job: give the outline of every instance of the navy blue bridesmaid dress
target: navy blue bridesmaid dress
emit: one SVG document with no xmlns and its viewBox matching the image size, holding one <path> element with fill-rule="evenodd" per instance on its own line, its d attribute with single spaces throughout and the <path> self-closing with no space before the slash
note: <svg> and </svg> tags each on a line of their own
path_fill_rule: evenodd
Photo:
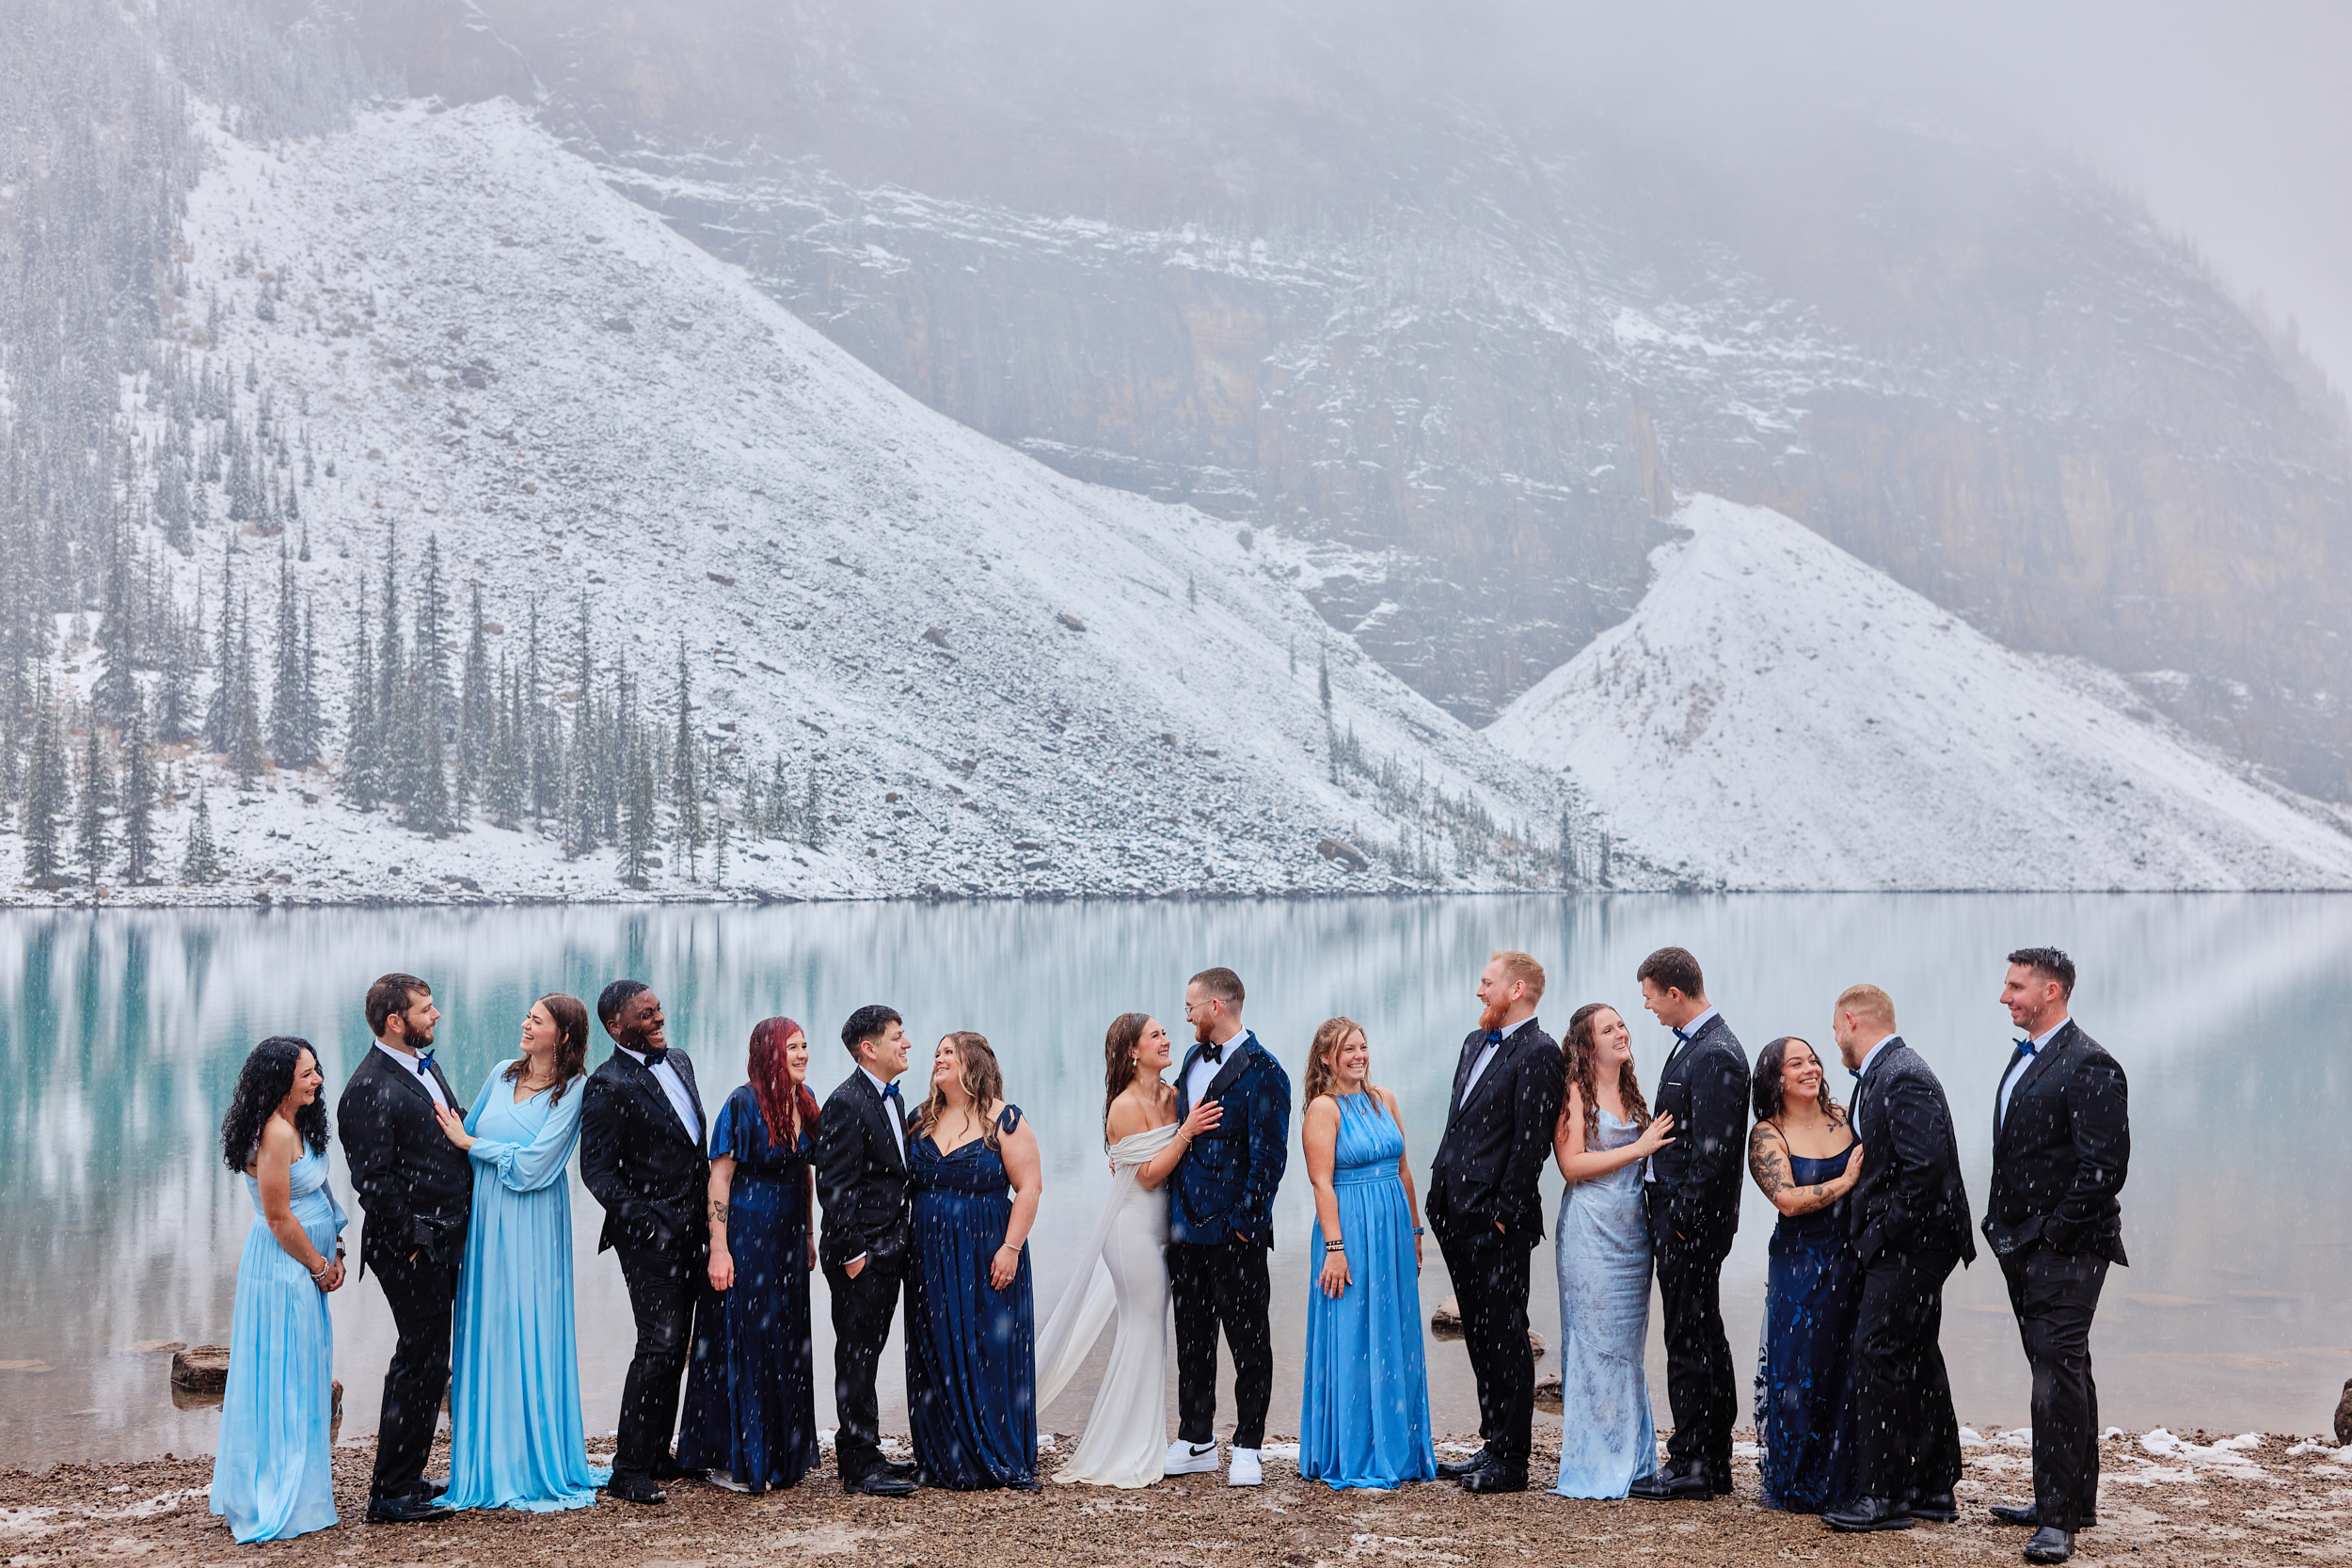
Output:
<svg viewBox="0 0 2352 1568">
<path fill-rule="evenodd" d="M 1002 1155 L 978 1137 L 944 1156 L 929 1135 L 910 1139 L 906 1154 L 914 1191 L 911 1259 L 906 1300 L 907 1390 L 914 1457 L 927 1485 L 962 1490 L 1000 1487 L 1036 1488 L 1035 1357 L 1031 1263 L 1025 1243 L 1012 1282 L 1001 1292 L 990 1287 L 990 1265 L 1005 1240 L 1013 1203 Z M 1022 1112 L 1007 1105 L 996 1124 L 1004 1134 L 1018 1129 Z"/>
<path fill-rule="evenodd" d="M 1853 1501 L 1856 1489 L 1853 1413 L 1848 1378 L 1860 1296 L 1860 1270 L 1849 1242 L 1846 1199 L 1808 1214 L 1780 1217 L 1770 1243 L 1766 1315 L 1756 1373 L 1755 1422 L 1763 1454 L 1759 1465 L 1765 1507 L 1817 1514 Z M 1842 1175 L 1851 1156 L 1851 1148 L 1823 1160 L 1788 1155 L 1792 1184 L 1801 1187 L 1830 1181 Z"/>
<path fill-rule="evenodd" d="M 739 1485 L 754 1493 L 793 1486 L 818 1461 L 807 1248 L 813 1142 L 804 1128 L 796 1145 L 772 1145 L 755 1093 L 748 1084 L 733 1091 L 714 1124 L 710 1154 L 734 1157 L 727 1233 L 736 1283 L 724 1293 L 706 1293 L 697 1320 L 677 1460 L 684 1468 L 726 1471 Z"/>
</svg>

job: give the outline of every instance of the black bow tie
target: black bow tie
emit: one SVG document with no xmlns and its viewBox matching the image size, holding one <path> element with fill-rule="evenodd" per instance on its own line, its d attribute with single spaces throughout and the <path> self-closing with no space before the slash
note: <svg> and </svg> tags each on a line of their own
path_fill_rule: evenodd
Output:
<svg viewBox="0 0 2352 1568">
<path fill-rule="evenodd" d="M 1213 1064 L 1220 1064 L 1225 1047 L 1224 1042 L 1204 1042 L 1200 1048 L 1200 1058 Z"/>
<path fill-rule="evenodd" d="M 659 1050 L 647 1050 L 643 1053 L 644 1063 L 649 1069 L 660 1065 L 666 1060 L 668 1050 L 666 1046 Z"/>
</svg>

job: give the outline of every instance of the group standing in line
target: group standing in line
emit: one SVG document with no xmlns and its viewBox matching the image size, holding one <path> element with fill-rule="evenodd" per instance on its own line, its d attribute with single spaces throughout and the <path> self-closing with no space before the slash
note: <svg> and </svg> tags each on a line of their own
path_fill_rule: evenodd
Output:
<svg viewBox="0 0 2352 1568">
<path fill-rule="evenodd" d="M 1241 977 L 1212 967 L 1185 988 L 1186 1053 L 1150 1015 L 1122 1014 L 1106 1032 L 1104 1137 L 1114 1187 L 1068 1289 L 1041 1329 L 1034 1324 L 1028 1237 L 1042 1198 L 1039 1146 L 985 1037 L 961 1030 L 938 1040 L 921 1105 L 905 1104 L 909 1039 L 895 1009 L 861 1006 L 839 1032 L 855 1068 L 819 1107 L 802 1026 L 771 1018 L 752 1031 L 747 1076 L 707 1125 L 692 1065 L 644 984 L 616 980 L 596 1000 L 612 1054 L 588 1071 L 588 1008 L 564 994 L 540 997 L 468 1111 L 434 1060 L 438 1011 L 423 979 L 388 974 L 364 1002 L 373 1040 L 337 1109 L 364 1223 L 360 1249 L 395 1317 L 368 1519 L 427 1522 L 464 1508 L 576 1509 L 606 1497 L 656 1505 L 681 1477 L 755 1492 L 792 1486 L 818 1462 L 809 1273 L 824 1270 L 834 1333 L 835 1469 L 848 1491 L 1038 1486 L 1037 1419 L 1115 1323 L 1110 1361 L 1081 1439 L 1053 1481 L 1125 1487 L 1223 1468 L 1229 1485 L 1258 1485 L 1275 1363 L 1269 1323 L 1272 1205 L 1289 1159 L 1290 1078 L 1245 1024 Z M 1766 1506 L 1819 1513 L 1836 1530 L 1874 1531 L 1958 1517 L 1959 1434 L 1938 1342 L 1944 1283 L 1976 1254 L 1949 1105 L 1878 987 L 1850 986 L 1833 1006 L 1832 1035 L 1856 1088 L 1841 1108 L 1811 1042 L 1782 1036 L 1749 1063 L 1688 951 L 1667 947 L 1637 970 L 1644 1005 L 1677 1041 L 1645 1101 L 1625 1017 L 1605 1003 L 1576 1009 L 1563 1049 L 1536 1022 L 1545 972 L 1527 953 L 1497 952 L 1483 971 L 1421 1210 L 1395 1094 L 1374 1082 L 1368 1032 L 1344 1017 L 1322 1024 L 1309 1047 L 1300 1132 L 1313 1199 L 1298 1472 L 1339 1488 L 1449 1479 L 1474 1495 L 1527 1488 L 1534 1391 L 1527 1308 L 1547 1157 L 1566 1181 L 1554 1239 L 1562 1328 L 1562 1496 L 1697 1502 L 1728 1493 L 1739 1398 L 1720 1304 L 1720 1275 L 1739 1222 L 1740 1163 L 1777 1212 L 1753 1405 Z M 2095 1516 L 2098 1426 L 2088 1333 L 2107 1266 L 2123 1262 L 2119 1201 L 2130 1153 L 2123 1072 L 2068 1015 L 2075 968 L 2055 948 L 2011 953 L 2001 1000 L 2025 1032 L 1999 1084 L 1986 1236 L 2001 1263 L 2032 1375 L 2035 1500 L 1993 1514 L 2032 1529 L 2027 1560 L 2062 1562 Z M 251 1053 L 223 1127 L 223 1155 L 253 1193 L 212 1502 L 241 1542 L 298 1535 L 336 1522 L 327 1470 L 328 1293 L 344 1284 L 344 1215 L 326 1180 L 324 1078 L 307 1042 L 274 1037 Z M 587 1463 L 576 1371 L 566 1169 L 574 1148 L 628 1287 L 636 1330 L 611 1470 Z M 1418 1279 L 1432 1235 L 1454 1287 L 1479 1399 L 1481 1449 L 1440 1465 L 1432 1447 Z M 913 1461 L 891 1460 L 878 1432 L 877 1368 L 902 1304 Z M 1660 1465 L 1644 1356 L 1653 1279 L 1664 1316 L 1672 1432 Z M 1218 1336 L 1232 1361 L 1234 1422 L 1222 1457 L 1215 1432 Z M 451 1475 L 424 1474 L 443 1388 L 452 1398 Z M 1168 1441 L 1164 1371 L 1173 1315 L 1178 1430 Z"/>
</svg>

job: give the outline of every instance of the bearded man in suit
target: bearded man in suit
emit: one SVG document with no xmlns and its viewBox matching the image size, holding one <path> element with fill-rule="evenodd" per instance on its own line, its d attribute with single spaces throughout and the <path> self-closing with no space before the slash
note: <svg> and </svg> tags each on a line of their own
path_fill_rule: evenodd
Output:
<svg viewBox="0 0 2352 1568">
<path fill-rule="evenodd" d="M 1844 1062 L 1856 1077 L 1850 1125 L 1872 1152 L 1849 1200 L 1849 1223 L 1863 1275 L 1852 1357 L 1857 1500 L 1824 1514 L 1825 1524 L 1841 1532 L 1908 1529 L 1920 1518 L 1950 1523 L 1958 1514 L 1952 1492 L 1963 1467 L 1957 1421 L 1939 1340 L 1944 1284 L 1955 1266 L 1976 1256 L 1949 1106 L 1932 1069 L 1898 1034 L 1892 999 L 1877 986 L 1856 985 L 1840 993 L 1832 1024 Z"/>
<path fill-rule="evenodd" d="M 2095 1523 L 2099 1423 L 2088 1338 L 2107 1269 L 2125 1264 L 2119 1196 L 2127 1177 L 2130 1149 L 2127 1081 L 2114 1058 L 2069 1016 L 2076 966 L 2056 947 L 2029 947 L 2010 953 L 2001 1000 L 2020 1034 L 1995 1095 L 1992 1186 L 1982 1229 L 2001 1264 L 2032 1376 L 2034 1502 L 2022 1506 L 1995 1505 L 1991 1512 L 1998 1522 L 2035 1528 L 2023 1555 L 2031 1563 L 2056 1563 L 2072 1558 L 2075 1531 Z"/>
<path fill-rule="evenodd" d="M 667 1500 L 660 1482 L 683 1477 L 671 1448 L 692 1333 L 695 1304 L 707 1252 L 707 1132 L 691 1060 L 666 1039 L 666 1018 L 658 997 L 641 981 L 617 979 L 598 996 L 597 1015 L 616 1049 L 585 1081 L 581 1108 L 580 1165 L 583 1183 L 606 1211 L 597 1250 L 616 1249 L 629 1294 L 637 1338 L 622 1397 L 616 1451 L 607 1495 L 633 1503 L 657 1504 Z"/>
</svg>

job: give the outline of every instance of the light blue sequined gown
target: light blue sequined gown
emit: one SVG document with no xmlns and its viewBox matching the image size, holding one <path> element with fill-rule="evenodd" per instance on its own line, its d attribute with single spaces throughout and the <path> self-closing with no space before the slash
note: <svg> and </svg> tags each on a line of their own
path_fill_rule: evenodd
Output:
<svg viewBox="0 0 2352 1568">
<path fill-rule="evenodd" d="M 1556 1265 L 1561 1300 L 1562 1460 L 1555 1494 L 1581 1498 L 1621 1498 L 1656 1466 L 1656 1435 L 1645 1366 L 1650 1294 L 1651 1249 L 1643 1184 L 1644 1161 L 1636 1160 L 1605 1176 L 1566 1185 L 1555 1235 Z M 1587 1147 L 1596 1153 L 1616 1149 L 1637 1139 L 1641 1130 L 1597 1107 L 1597 1132 Z"/>
<path fill-rule="evenodd" d="M 298 1536 L 337 1524 L 330 1464 L 333 1339 L 327 1299 L 301 1262 L 285 1251 L 268 1227 L 256 1178 L 245 1177 L 256 1216 L 239 1261 L 233 1310 L 230 1360 L 210 1495 L 210 1512 L 227 1519 L 235 1541 L 244 1544 Z M 321 1256 L 331 1259 L 346 1218 L 328 1183 L 328 1162 L 323 1154 L 306 1153 L 289 1168 L 292 1213 Z"/>
</svg>

